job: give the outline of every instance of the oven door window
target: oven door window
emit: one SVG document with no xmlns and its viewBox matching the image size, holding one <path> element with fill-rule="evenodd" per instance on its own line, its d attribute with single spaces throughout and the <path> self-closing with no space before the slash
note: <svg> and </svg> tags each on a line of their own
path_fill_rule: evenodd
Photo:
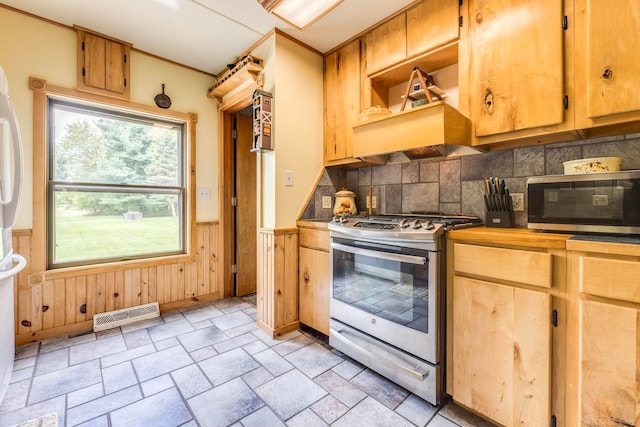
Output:
<svg viewBox="0 0 640 427">
<path fill-rule="evenodd" d="M 333 258 L 332 273 L 333 277 L 332 288 L 332 297 L 351 306 L 391 321 L 425 333 L 429 332 L 428 312 L 429 294 L 429 252 L 395 247 L 385 247 L 356 241 L 357 246 L 343 243 L 332 243 Z"/>
</svg>

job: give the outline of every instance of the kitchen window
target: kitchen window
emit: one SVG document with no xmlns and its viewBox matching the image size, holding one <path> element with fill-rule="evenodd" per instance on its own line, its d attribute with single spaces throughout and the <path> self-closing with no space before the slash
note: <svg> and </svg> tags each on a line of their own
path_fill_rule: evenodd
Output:
<svg viewBox="0 0 640 427">
<path fill-rule="evenodd" d="M 49 97 L 47 138 L 48 150 L 48 164 L 46 202 L 47 228 L 47 268 L 54 268 L 110 262 L 186 253 L 185 244 L 187 227 L 185 198 L 187 193 L 185 123 L 130 110 L 124 110 Z"/>
</svg>

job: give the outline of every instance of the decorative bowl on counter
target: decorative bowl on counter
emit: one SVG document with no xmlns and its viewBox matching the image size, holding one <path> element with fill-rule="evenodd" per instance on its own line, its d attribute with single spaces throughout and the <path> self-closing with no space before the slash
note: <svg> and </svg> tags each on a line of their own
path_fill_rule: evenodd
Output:
<svg viewBox="0 0 640 427">
<path fill-rule="evenodd" d="M 563 162 L 564 170 L 564 175 L 577 174 L 583 174 L 605 172 L 619 171 L 621 159 L 620 157 L 600 157 L 594 158 L 581 159 Z"/>
</svg>

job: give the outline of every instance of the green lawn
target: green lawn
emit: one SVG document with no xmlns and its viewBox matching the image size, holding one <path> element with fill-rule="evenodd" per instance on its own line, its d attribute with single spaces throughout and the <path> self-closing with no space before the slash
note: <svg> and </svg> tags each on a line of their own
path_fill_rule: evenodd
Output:
<svg viewBox="0 0 640 427">
<path fill-rule="evenodd" d="M 124 221 L 122 216 L 88 216 L 76 211 L 59 211 L 57 213 L 55 258 L 54 262 L 66 262 L 98 258 L 123 257 L 149 253 L 175 251 L 179 250 L 179 218 L 167 217 L 145 218 L 139 221 Z"/>
</svg>

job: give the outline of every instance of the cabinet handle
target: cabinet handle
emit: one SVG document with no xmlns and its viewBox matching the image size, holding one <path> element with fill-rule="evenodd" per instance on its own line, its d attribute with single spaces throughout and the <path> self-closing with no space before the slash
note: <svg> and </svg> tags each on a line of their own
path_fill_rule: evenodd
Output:
<svg viewBox="0 0 640 427">
<path fill-rule="evenodd" d="M 475 19 L 478 24 L 482 23 L 483 19 L 483 15 L 481 13 L 477 13 L 475 16 Z"/>
<path fill-rule="evenodd" d="M 603 72 L 602 77 L 607 80 L 611 79 L 613 76 L 613 71 L 609 69 L 605 69 Z"/>
<path fill-rule="evenodd" d="M 308 284 L 310 279 L 309 280 L 309 276 L 308 272 L 305 272 L 303 276 L 304 283 L 307 284 Z"/>
</svg>

